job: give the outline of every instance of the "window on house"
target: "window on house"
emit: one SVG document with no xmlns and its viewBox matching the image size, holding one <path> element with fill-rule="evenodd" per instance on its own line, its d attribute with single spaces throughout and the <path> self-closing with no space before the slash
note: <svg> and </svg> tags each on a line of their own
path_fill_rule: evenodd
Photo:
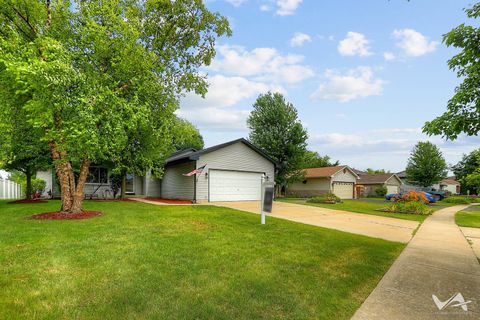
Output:
<svg viewBox="0 0 480 320">
<path fill-rule="evenodd" d="M 108 170 L 107 168 L 97 167 L 90 167 L 89 169 L 89 173 L 87 179 L 87 183 L 100 183 L 105 184 L 103 183 L 108 183 Z"/>
</svg>

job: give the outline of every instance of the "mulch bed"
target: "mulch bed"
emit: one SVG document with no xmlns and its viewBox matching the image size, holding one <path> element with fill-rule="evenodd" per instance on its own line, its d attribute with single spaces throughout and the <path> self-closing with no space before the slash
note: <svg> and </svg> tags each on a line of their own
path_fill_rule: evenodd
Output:
<svg viewBox="0 0 480 320">
<path fill-rule="evenodd" d="M 102 213 L 97 211 L 82 211 L 84 212 L 74 214 L 62 212 L 50 212 L 38 214 L 36 214 L 30 217 L 30 219 L 39 220 L 69 220 L 86 219 L 91 218 L 102 215 Z"/>
<path fill-rule="evenodd" d="M 183 200 L 171 199 L 157 198 L 153 198 L 147 197 L 146 200 L 152 201 L 169 204 L 192 204 L 194 203 L 190 200 Z"/>
<path fill-rule="evenodd" d="M 117 199 L 85 199 L 85 201 L 89 201 L 106 202 L 135 202 L 137 201 L 127 198 L 121 198 Z"/>
<path fill-rule="evenodd" d="M 21 199 L 23 200 L 19 200 L 8 202 L 10 204 L 24 204 L 41 203 L 46 203 L 49 201 L 37 199 L 31 199 L 29 200 L 25 199 Z"/>
</svg>

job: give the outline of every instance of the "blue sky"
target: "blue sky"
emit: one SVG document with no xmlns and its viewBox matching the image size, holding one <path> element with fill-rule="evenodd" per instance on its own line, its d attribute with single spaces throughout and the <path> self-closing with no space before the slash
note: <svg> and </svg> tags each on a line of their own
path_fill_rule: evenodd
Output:
<svg viewBox="0 0 480 320">
<path fill-rule="evenodd" d="M 309 148 L 359 169 L 370 167 L 399 171 L 404 169 L 410 151 L 416 142 L 429 139 L 440 147 L 449 163 L 456 163 L 463 153 L 473 150 L 480 142 L 477 137 L 462 137 L 454 142 L 447 142 L 438 137 L 427 138 L 420 129 L 425 122 L 441 114 L 459 81 L 454 73 L 448 69 L 446 62 L 456 51 L 441 44 L 442 35 L 466 20 L 463 10 L 472 2 L 460 0 L 414 0 L 410 2 L 402 0 L 335 0 L 211 0 L 206 2 L 211 10 L 220 12 L 230 20 L 233 31 L 233 37 L 218 39 L 217 55 L 211 66 L 203 70 L 208 76 L 210 89 L 205 99 L 189 94 L 182 101 L 179 114 L 198 126 L 208 146 L 248 135 L 245 120 L 256 97 L 269 90 L 281 92 L 298 110 L 300 119 L 309 131 Z"/>
</svg>

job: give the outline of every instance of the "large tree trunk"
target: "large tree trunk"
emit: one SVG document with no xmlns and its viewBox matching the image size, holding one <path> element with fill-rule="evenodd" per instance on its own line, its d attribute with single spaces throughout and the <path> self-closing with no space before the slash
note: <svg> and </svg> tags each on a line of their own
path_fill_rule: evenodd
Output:
<svg viewBox="0 0 480 320">
<path fill-rule="evenodd" d="M 71 212 L 73 205 L 73 194 L 74 186 L 71 185 L 71 182 L 69 170 L 70 163 L 60 163 L 55 166 L 57 175 L 59 179 L 59 181 L 61 192 L 61 203 L 62 201 L 61 210 L 63 212 Z"/>
<path fill-rule="evenodd" d="M 25 189 L 26 194 L 26 198 L 27 200 L 31 200 L 32 198 L 32 172 L 29 168 L 25 171 L 26 181 L 26 191 Z"/>
<path fill-rule="evenodd" d="M 74 194 L 73 204 L 72 211 L 73 213 L 77 213 L 82 211 L 82 204 L 84 197 L 84 188 L 88 174 L 89 170 L 90 162 L 88 159 L 84 159 L 81 164 L 80 171 L 76 187 Z"/>
<path fill-rule="evenodd" d="M 59 180 L 61 192 L 61 203 L 62 201 L 61 211 L 67 213 L 78 213 L 82 212 L 82 206 L 85 182 L 87 177 L 90 163 L 88 159 L 83 159 L 80 169 L 80 173 L 77 181 L 75 181 L 75 175 L 71 163 L 66 158 L 66 152 L 58 150 L 55 142 L 50 142 L 50 146 L 52 154 L 52 158 L 56 164 L 55 167 Z"/>
</svg>

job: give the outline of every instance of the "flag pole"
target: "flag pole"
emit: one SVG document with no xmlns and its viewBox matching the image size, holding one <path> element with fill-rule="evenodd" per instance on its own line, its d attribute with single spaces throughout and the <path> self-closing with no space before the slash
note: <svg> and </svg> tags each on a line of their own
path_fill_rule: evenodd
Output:
<svg viewBox="0 0 480 320">
<path fill-rule="evenodd" d="M 197 175 L 195 174 L 193 175 L 194 181 L 194 188 L 193 199 L 193 203 L 196 204 L 196 189 Z"/>
</svg>

